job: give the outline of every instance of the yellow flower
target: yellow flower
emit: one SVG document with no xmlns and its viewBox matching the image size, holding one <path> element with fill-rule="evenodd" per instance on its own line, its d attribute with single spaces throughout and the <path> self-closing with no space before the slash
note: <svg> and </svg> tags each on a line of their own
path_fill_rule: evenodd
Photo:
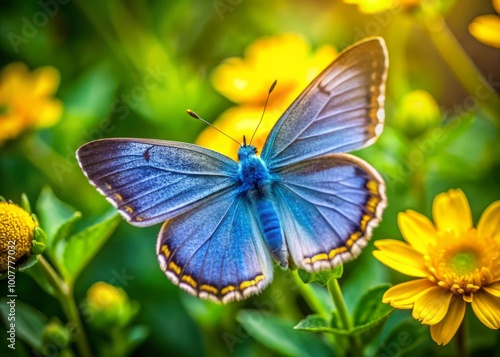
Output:
<svg viewBox="0 0 500 357">
<path fill-rule="evenodd" d="M 24 131 L 30 128 L 35 128 L 48 127 L 55 124 L 59 119 L 62 113 L 62 104 L 60 100 L 53 98 L 60 81 L 59 73 L 54 67 L 42 67 L 32 72 L 22 63 L 12 63 L 4 68 L 0 73 L 0 144 L 7 140 L 15 138 Z"/>
<path fill-rule="evenodd" d="M 359 11 L 366 14 L 370 14 L 382 12 L 388 10 L 400 8 L 406 9 L 410 9 L 415 7 L 420 4 L 421 0 L 342 0 L 347 4 L 354 4 L 358 6 Z"/>
<path fill-rule="evenodd" d="M 419 279 L 399 284 L 389 289 L 383 297 L 383 302 L 400 309 L 413 309 L 413 317 L 430 326 L 431 338 L 439 344 L 447 344 L 456 333 L 464 317 L 467 303 L 470 303 L 475 314 L 484 325 L 491 329 L 498 329 L 500 325 L 500 201 L 493 202 L 483 213 L 476 229 L 472 225 L 471 211 L 465 194 L 460 190 L 451 190 L 436 196 L 433 203 L 433 213 L 434 225 L 426 216 L 411 210 L 398 214 L 398 224 L 406 243 L 395 240 L 382 240 L 374 243 L 378 251 L 374 251 L 374 256 L 384 264 L 402 273 Z"/>
<path fill-rule="evenodd" d="M 324 46 L 312 53 L 310 44 L 301 36 L 296 34 L 284 34 L 276 36 L 258 39 L 246 49 L 244 58 L 230 58 L 215 69 L 212 78 L 212 83 L 217 90 L 231 100 L 239 104 L 239 107 L 231 108 L 220 116 L 213 124 L 224 132 L 238 141 L 242 141 L 243 135 L 249 140 L 258 125 L 269 89 L 274 80 L 279 81 L 270 98 L 264 119 L 252 143 L 259 151 L 269 131 L 282 113 L 311 81 L 334 59 L 336 52 L 331 46 Z M 208 126 L 196 140 L 197 144 L 216 150 L 236 159 L 238 146 L 233 142 Z"/>
<path fill-rule="evenodd" d="M 468 27 L 469 31 L 476 39 L 485 44 L 492 47 L 500 48 L 500 16 L 496 15 L 489 14 L 487 15 L 483 15 L 476 17 Z M 497 14 L 500 14 L 500 0 L 493 0 L 492 2 Z"/>
<path fill-rule="evenodd" d="M 0 274 L 14 268 L 19 268 L 18 262 L 30 255 L 35 228 L 36 224 L 31 215 L 26 211 L 20 207 L 12 203 L 0 201 Z"/>
</svg>

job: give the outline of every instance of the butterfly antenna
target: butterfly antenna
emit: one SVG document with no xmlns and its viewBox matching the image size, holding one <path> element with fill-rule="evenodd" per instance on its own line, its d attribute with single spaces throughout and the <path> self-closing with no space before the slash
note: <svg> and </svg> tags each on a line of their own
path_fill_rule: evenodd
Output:
<svg viewBox="0 0 500 357">
<path fill-rule="evenodd" d="M 206 120 L 202 118 L 197 114 L 193 111 L 189 109 L 186 110 L 186 111 L 190 116 L 203 122 L 214 129 L 218 131 L 222 134 L 235 142 L 239 145 L 241 145 L 239 142 L 227 134 L 222 131 Z"/>
<path fill-rule="evenodd" d="M 277 80 L 275 80 L 270 87 L 265 103 L 262 115 L 258 124 L 253 134 L 249 143 L 250 146 L 256 133 L 263 119 L 264 113 L 265 113 L 268 102 L 270 95 L 274 89 L 277 83 Z"/>
</svg>

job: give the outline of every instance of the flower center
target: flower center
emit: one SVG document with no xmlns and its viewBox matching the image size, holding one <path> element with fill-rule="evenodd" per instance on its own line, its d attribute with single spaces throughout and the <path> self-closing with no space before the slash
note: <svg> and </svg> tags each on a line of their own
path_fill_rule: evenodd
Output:
<svg viewBox="0 0 500 357">
<path fill-rule="evenodd" d="M 431 274 L 428 278 L 443 288 L 450 290 L 457 295 L 461 295 L 468 302 L 472 301 L 472 295 L 480 288 L 498 279 L 500 274 L 500 243 L 496 240 L 486 237 L 479 237 L 476 229 L 470 229 L 469 231 L 458 234 L 452 231 L 440 232 L 436 246 L 429 250 L 429 254 L 424 257 L 426 266 Z"/>
<path fill-rule="evenodd" d="M 477 260 L 476 252 L 472 251 L 466 251 L 464 252 L 458 252 L 452 255 L 446 263 L 447 266 L 458 275 L 467 275 L 474 272 L 477 266 L 478 258 Z"/>
<path fill-rule="evenodd" d="M 10 112 L 10 107 L 8 105 L 4 104 L 0 104 L 0 116 L 4 115 L 8 115 Z"/>
</svg>

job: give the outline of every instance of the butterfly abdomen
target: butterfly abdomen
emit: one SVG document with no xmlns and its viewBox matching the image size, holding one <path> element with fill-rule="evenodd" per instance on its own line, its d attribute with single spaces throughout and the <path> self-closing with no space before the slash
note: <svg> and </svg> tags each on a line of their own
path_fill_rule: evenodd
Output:
<svg viewBox="0 0 500 357">
<path fill-rule="evenodd" d="M 275 208 L 271 201 L 264 196 L 256 199 L 256 210 L 261 229 L 269 249 L 273 258 L 279 263 L 282 268 L 287 268 L 288 262 L 287 250 L 284 241 L 283 233 L 280 221 Z"/>
</svg>

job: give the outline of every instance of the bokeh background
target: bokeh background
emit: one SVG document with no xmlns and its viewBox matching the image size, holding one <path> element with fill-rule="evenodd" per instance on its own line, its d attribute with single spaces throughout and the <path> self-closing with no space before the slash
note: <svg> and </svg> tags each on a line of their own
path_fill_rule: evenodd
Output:
<svg viewBox="0 0 500 357">
<path fill-rule="evenodd" d="M 389 205 L 373 238 L 401 238 L 396 221 L 397 213 L 411 208 L 430 216 L 433 196 L 451 188 L 460 188 L 467 194 L 475 223 L 488 204 L 500 198 L 500 101 L 500 50 L 473 37 L 468 27 L 478 15 L 497 14 L 490 1 L 272 1 L 223 0 L 207 1 L 0 1 L 0 69 L 14 62 L 24 63 L 31 71 L 48 65 L 56 69 L 60 78 L 47 79 L 58 101 L 52 122 L 21 126 L 18 134 L 5 138 L 1 134 L 7 127 L 1 116 L 8 112 L 1 96 L 17 96 L 28 112 L 37 106 L 28 89 L 0 91 L 0 195 L 17 203 L 25 192 L 34 206 L 43 188 L 49 186 L 58 198 L 82 212 L 84 218 L 81 225 L 110 211 L 110 205 L 88 182 L 76 163 L 75 151 L 83 143 L 103 137 L 138 137 L 194 142 L 207 125 L 186 115 L 187 107 L 212 122 L 236 103 L 215 88 L 213 73 L 228 57 L 244 57 L 246 48 L 259 39 L 286 34 L 300 35 L 313 53 L 324 46 L 332 47 L 332 54 L 367 36 L 382 36 L 387 42 L 390 60 L 386 102 L 386 126 L 377 144 L 356 153 L 375 167 L 386 180 Z M 141 307 L 131 324 L 148 327 L 147 337 L 130 353 L 137 355 L 197 356 L 202 355 L 266 356 L 283 353 L 248 335 L 235 318 L 241 309 L 264 311 L 263 315 L 298 321 L 312 311 L 295 287 L 289 273 L 277 271 L 275 281 L 262 295 L 223 307 L 195 299 L 171 284 L 158 267 L 155 246 L 159 226 L 140 229 L 122 222 L 75 283 L 76 303 L 83 301 L 91 284 L 101 281 L 120 287 Z M 341 284 L 349 307 L 354 305 L 361 293 L 379 282 L 402 282 L 404 278 L 390 271 L 372 257 L 370 243 L 359 259 L 346 264 Z M 17 274 L 18 299 L 51 316 L 64 320 L 60 306 L 26 274 Z M 477 354 L 500 347 L 499 335 L 470 317 L 469 348 Z M 428 329 L 421 329 L 424 337 L 412 354 L 454 355 L 454 346 L 438 347 L 428 337 Z M 302 65 L 293 53 L 277 53 L 274 61 L 287 66 Z M 255 72 L 252 80 L 266 90 L 274 73 Z M 387 334 L 391 326 L 411 317 L 404 311 L 392 314 L 382 334 Z M 92 348 L 96 349 L 103 336 L 86 326 Z M 2 341 L 2 353 L 25 355 L 30 348 L 20 339 L 18 351 L 7 351 Z M 209 146 L 222 149 L 230 144 L 217 137 Z"/>
</svg>

